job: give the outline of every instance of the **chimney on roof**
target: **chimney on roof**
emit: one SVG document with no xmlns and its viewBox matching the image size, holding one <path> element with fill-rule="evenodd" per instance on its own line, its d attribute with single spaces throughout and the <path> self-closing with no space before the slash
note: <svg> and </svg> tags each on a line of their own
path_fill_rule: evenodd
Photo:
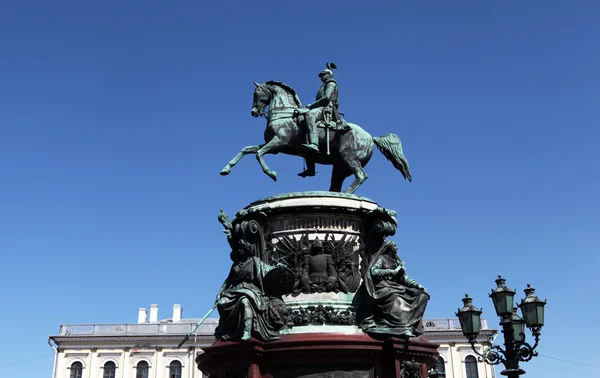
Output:
<svg viewBox="0 0 600 378">
<path fill-rule="evenodd" d="M 150 308 L 149 322 L 157 322 L 158 320 L 158 305 L 156 304 L 152 304 L 151 303 Z"/>
<path fill-rule="evenodd" d="M 174 304 L 173 307 L 173 313 L 172 320 L 173 322 L 177 322 L 181 321 L 182 309 L 182 308 L 180 304 Z"/>
<path fill-rule="evenodd" d="M 146 323 L 147 311 L 145 308 L 139 308 L 138 311 L 138 324 Z"/>
</svg>

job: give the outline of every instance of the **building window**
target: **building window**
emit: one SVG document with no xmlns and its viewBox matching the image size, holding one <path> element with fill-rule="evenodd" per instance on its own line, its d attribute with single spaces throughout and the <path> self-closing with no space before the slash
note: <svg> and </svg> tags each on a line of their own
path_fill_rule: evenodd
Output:
<svg viewBox="0 0 600 378">
<path fill-rule="evenodd" d="M 136 369 L 136 378 L 148 378 L 149 376 L 149 366 L 147 362 L 145 361 L 141 361 L 137 364 Z"/>
<path fill-rule="evenodd" d="M 437 363 L 436 368 L 439 372 L 445 373 L 445 360 L 440 356 L 438 359 Z"/>
<path fill-rule="evenodd" d="M 103 371 L 103 378 L 115 378 L 116 374 L 116 366 L 114 362 L 110 361 L 109 361 L 104 364 Z"/>
<path fill-rule="evenodd" d="M 70 370 L 70 378 L 82 378 L 82 376 L 83 366 L 81 362 L 75 362 L 71 365 Z"/>
<path fill-rule="evenodd" d="M 181 378 L 181 373 L 182 367 L 181 362 L 175 360 L 170 363 L 169 368 L 169 374 L 168 378 Z"/>
<path fill-rule="evenodd" d="M 465 358 L 466 378 L 478 378 L 477 363 L 476 358 L 472 356 L 468 356 Z"/>
</svg>

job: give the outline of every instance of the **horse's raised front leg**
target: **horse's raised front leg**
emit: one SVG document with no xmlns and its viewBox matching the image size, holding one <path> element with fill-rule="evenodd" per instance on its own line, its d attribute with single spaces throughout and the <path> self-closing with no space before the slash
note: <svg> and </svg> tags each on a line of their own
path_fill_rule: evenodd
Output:
<svg viewBox="0 0 600 378">
<path fill-rule="evenodd" d="M 280 139 L 276 136 L 267 143 L 261 147 L 256 153 L 256 157 L 263 170 L 263 172 L 276 181 L 276 177 L 277 175 L 275 171 L 271 171 L 267 165 L 262 157 L 265 154 L 275 154 L 279 153 L 279 150 L 281 146 Z"/>
<path fill-rule="evenodd" d="M 256 153 L 260 148 L 264 146 L 264 144 L 262 145 L 248 146 L 243 148 L 220 172 L 221 175 L 228 175 L 230 172 L 231 168 L 237 164 L 241 158 L 247 154 Z"/>
</svg>

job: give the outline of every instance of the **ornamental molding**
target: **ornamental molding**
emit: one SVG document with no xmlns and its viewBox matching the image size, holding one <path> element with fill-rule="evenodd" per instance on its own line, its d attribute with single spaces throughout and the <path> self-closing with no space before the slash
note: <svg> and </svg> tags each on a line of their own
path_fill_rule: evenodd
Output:
<svg viewBox="0 0 600 378">
<path fill-rule="evenodd" d="M 291 310 L 289 317 L 294 326 L 323 325 L 354 325 L 356 322 L 356 309 L 352 306 L 345 308 L 338 308 L 331 306 L 316 305 L 316 306 L 299 307 Z"/>
<path fill-rule="evenodd" d="M 163 356 L 166 358 L 166 362 L 165 367 L 168 369 L 170 366 L 172 362 L 176 361 L 180 363 L 182 368 L 186 367 L 185 366 L 184 362 L 185 360 L 185 355 L 175 355 L 173 354 L 169 356 L 165 355 Z"/>
<path fill-rule="evenodd" d="M 105 363 L 110 361 L 114 362 L 116 367 L 119 368 L 119 361 L 122 354 L 121 350 L 118 352 L 99 352 L 97 355 L 98 360 L 100 367 L 104 367 Z"/>
<path fill-rule="evenodd" d="M 64 358 L 67 363 L 69 369 L 74 362 L 80 362 L 85 370 L 86 366 L 86 360 L 88 357 L 90 353 L 88 352 L 68 352 L 64 354 Z"/>
<path fill-rule="evenodd" d="M 152 361 L 155 353 L 153 352 L 142 352 L 140 353 L 136 353 L 134 356 L 130 357 L 131 364 L 133 368 L 136 368 L 139 362 L 144 361 L 147 363 L 149 368 L 152 368 Z"/>
<path fill-rule="evenodd" d="M 187 355 L 188 354 L 186 350 L 175 350 L 171 351 L 165 351 L 163 352 L 163 356 L 168 357 L 178 357 L 185 358 Z"/>
<path fill-rule="evenodd" d="M 460 354 L 461 358 L 461 362 L 465 363 L 466 357 L 470 356 L 474 357 L 476 361 L 478 361 L 478 357 L 470 348 L 470 346 L 459 346 L 457 348 Z"/>
<path fill-rule="evenodd" d="M 74 346 L 85 345 L 89 348 L 100 348 L 105 345 L 108 346 L 121 345 L 129 347 L 134 347 L 137 345 L 148 345 L 165 347 L 178 345 L 185 335 L 176 335 L 174 336 L 132 336 L 110 337 L 56 337 L 54 340 L 59 348 L 76 348 Z M 198 336 L 196 339 L 196 345 L 211 345 L 214 341 L 214 335 L 207 335 L 205 336 Z M 193 343 L 193 338 L 186 344 Z"/>
<path fill-rule="evenodd" d="M 445 340 L 445 342 L 467 343 L 468 342 L 460 330 L 425 330 L 424 334 L 423 336 L 430 341 Z M 487 342 L 487 337 L 497 334 L 497 330 L 482 330 L 479 335 L 480 344 L 481 343 Z"/>
</svg>

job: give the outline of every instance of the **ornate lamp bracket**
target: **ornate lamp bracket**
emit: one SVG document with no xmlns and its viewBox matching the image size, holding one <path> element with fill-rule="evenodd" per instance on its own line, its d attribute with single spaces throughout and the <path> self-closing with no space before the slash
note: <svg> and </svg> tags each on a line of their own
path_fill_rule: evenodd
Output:
<svg viewBox="0 0 600 378">
<path fill-rule="evenodd" d="M 535 342 L 533 346 L 526 342 L 523 342 L 522 345 L 518 346 L 517 357 L 519 361 L 526 362 L 530 360 L 534 357 L 538 357 L 538 352 L 535 350 L 539 344 L 539 340 L 541 332 L 541 327 L 537 327 L 532 329 L 532 333 L 535 339 Z"/>
<path fill-rule="evenodd" d="M 469 338 L 469 342 L 474 353 L 479 356 L 478 360 L 481 362 L 483 361 L 491 365 L 497 365 L 501 363 L 505 364 L 506 360 L 504 357 L 505 351 L 501 347 L 492 345 L 494 339 L 493 335 L 488 337 L 488 342 L 490 345 L 485 348 L 482 354 L 475 348 L 476 340 L 475 338 Z"/>
</svg>

